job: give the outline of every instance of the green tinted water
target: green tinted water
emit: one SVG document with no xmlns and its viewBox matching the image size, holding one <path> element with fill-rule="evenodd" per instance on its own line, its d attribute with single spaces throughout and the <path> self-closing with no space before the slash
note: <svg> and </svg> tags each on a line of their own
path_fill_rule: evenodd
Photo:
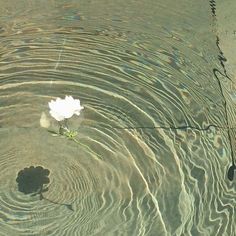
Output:
<svg viewBox="0 0 236 236">
<path fill-rule="evenodd" d="M 222 50 L 226 44 L 218 17 L 213 17 L 209 2 L 180 0 L 177 4 L 170 0 L 122 1 L 41 1 L 2 2 L 0 22 L 1 56 L 0 61 L 0 132 L 1 136 L 0 177 L 0 235 L 52 235 L 56 236 L 93 235 L 143 235 L 147 236 L 182 235 L 234 235 L 235 229 L 235 181 L 227 180 L 227 171 L 232 162 L 228 126 L 234 127 L 234 83 L 222 75 L 218 75 L 223 91 L 223 97 L 217 79 L 213 73 L 213 68 L 223 71 L 218 58 L 219 52 L 216 43 L 216 36 L 220 34 Z M 58 124 L 49 116 L 48 103 L 52 98 L 70 95 L 79 99 L 85 108 L 80 116 L 70 120 L 69 126 L 79 131 L 78 144 L 61 137 L 55 137 L 43 127 L 47 124 L 49 130 L 58 131 Z M 48 189 L 43 193 L 43 197 L 26 195 L 18 190 L 16 179 L 19 171 L 31 166 L 42 166 L 50 171 Z M 224 98 L 228 103 L 225 111 Z M 232 129 L 230 135 L 235 137 Z"/>
</svg>

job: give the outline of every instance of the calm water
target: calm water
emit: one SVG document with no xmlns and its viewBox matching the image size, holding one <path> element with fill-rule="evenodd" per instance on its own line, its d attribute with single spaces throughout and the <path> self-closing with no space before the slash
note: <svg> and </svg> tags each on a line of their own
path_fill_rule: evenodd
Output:
<svg viewBox="0 0 236 236">
<path fill-rule="evenodd" d="M 219 59 L 220 49 L 215 42 L 218 34 L 217 14 L 213 17 L 209 1 L 180 0 L 176 3 L 172 0 L 123 0 L 115 1 L 37 0 L 1 1 L 0 18 L 0 92 L 0 143 L 0 236 L 41 236 L 108 235 L 123 236 L 208 235 L 235 236 L 235 180 L 228 181 L 227 171 L 232 162 L 231 145 L 233 152 L 235 134 L 225 126 L 233 127 L 235 118 L 235 89 L 233 81 L 224 76 L 224 71 Z M 51 99 L 70 95 L 81 100 L 84 109 L 81 116 L 72 118 L 69 125 L 79 132 L 77 144 L 62 137 L 54 137 L 48 130 L 58 131 L 57 123 L 49 116 L 48 103 Z M 20 192 L 16 180 L 18 172 L 31 166 L 41 166 L 50 171 L 48 188 L 44 193 L 33 196 Z M 50 125 L 48 129 L 42 127 L 42 120 Z M 216 78 L 213 69 L 221 71 Z"/>
</svg>

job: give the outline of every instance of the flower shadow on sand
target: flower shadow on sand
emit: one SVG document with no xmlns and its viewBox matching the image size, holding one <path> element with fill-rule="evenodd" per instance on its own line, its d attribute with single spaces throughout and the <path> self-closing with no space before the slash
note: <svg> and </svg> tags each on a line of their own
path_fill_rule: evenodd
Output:
<svg viewBox="0 0 236 236">
<path fill-rule="evenodd" d="M 45 200 L 51 203 L 67 207 L 69 210 L 74 211 L 72 207 L 72 204 L 59 203 L 44 197 L 43 194 L 44 192 L 48 191 L 48 187 L 46 186 L 47 187 L 43 186 L 49 184 L 50 181 L 48 175 L 49 177 L 50 172 L 48 169 L 44 169 L 44 168 L 40 166 L 34 167 L 35 166 L 31 166 L 28 168 L 23 168 L 25 169 L 19 171 L 17 176 L 16 181 L 18 184 L 18 190 L 23 193 L 26 194 L 31 194 L 31 196 L 34 196 L 38 195 L 40 196 L 40 200 Z"/>
<path fill-rule="evenodd" d="M 48 176 L 50 172 L 48 169 L 44 169 L 44 168 L 40 166 L 34 167 L 35 166 L 31 166 L 28 168 L 24 168 L 23 170 L 19 171 L 16 181 L 18 184 L 18 190 L 23 193 L 26 194 L 32 194 L 32 196 L 36 195 L 37 194 L 42 194 L 40 193 L 45 192 L 49 189 L 47 188 L 43 189 L 44 185 L 47 185 L 50 181 Z"/>
</svg>

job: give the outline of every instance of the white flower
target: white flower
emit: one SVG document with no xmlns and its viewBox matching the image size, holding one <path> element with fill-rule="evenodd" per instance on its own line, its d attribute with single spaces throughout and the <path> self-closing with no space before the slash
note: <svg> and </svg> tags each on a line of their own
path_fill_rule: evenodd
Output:
<svg viewBox="0 0 236 236">
<path fill-rule="evenodd" d="M 48 103 L 50 109 L 50 113 L 52 117 L 56 119 L 57 121 L 61 121 L 67 119 L 71 117 L 75 114 L 79 116 L 82 109 L 84 109 L 84 107 L 80 105 L 80 101 L 79 99 L 75 99 L 71 96 L 65 96 L 65 99 L 58 98 L 54 101 L 55 100 L 50 100 L 52 101 Z"/>
</svg>

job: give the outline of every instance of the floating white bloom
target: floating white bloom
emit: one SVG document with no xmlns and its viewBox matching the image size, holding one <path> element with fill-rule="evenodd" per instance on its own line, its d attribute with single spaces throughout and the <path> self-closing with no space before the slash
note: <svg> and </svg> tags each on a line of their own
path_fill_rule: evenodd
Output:
<svg viewBox="0 0 236 236">
<path fill-rule="evenodd" d="M 71 96 L 65 96 L 65 99 L 58 98 L 54 101 L 55 100 L 50 100 L 52 101 L 48 103 L 50 109 L 50 113 L 52 117 L 56 119 L 58 121 L 62 121 L 71 117 L 75 114 L 78 116 L 80 115 L 80 111 L 85 108 L 84 107 L 80 105 L 80 101 L 79 99 L 75 99 Z"/>
</svg>

